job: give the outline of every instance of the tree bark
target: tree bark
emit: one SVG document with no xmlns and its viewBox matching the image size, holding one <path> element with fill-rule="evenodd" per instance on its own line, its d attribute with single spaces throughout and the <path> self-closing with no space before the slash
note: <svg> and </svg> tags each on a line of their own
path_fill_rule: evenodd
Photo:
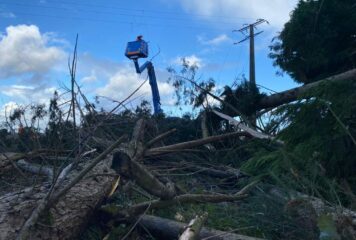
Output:
<svg viewBox="0 0 356 240">
<path fill-rule="evenodd" d="M 40 220 L 31 231 L 29 239 L 75 239 L 87 224 L 88 220 L 95 210 L 111 191 L 113 186 L 118 179 L 115 175 L 114 171 L 110 169 L 111 157 L 108 157 L 101 162 L 89 173 L 90 177 L 84 178 L 74 186 L 48 211 L 41 216 Z M 21 228 L 36 207 L 46 194 L 50 186 L 47 182 L 39 186 L 27 188 L 23 190 L 6 194 L 0 197 L 0 239 L 16 239 Z M 68 178 L 63 185 L 75 178 L 77 174 L 76 170 L 75 172 L 69 174 Z"/>
<path fill-rule="evenodd" d="M 284 104 L 297 100 L 301 95 L 305 94 L 311 89 L 321 85 L 325 83 L 332 82 L 336 82 L 348 80 L 356 80 L 356 69 L 353 69 L 346 72 L 333 76 L 329 77 L 325 79 L 298 87 L 278 93 L 262 98 L 257 106 L 258 110 L 277 107 Z"/>
</svg>

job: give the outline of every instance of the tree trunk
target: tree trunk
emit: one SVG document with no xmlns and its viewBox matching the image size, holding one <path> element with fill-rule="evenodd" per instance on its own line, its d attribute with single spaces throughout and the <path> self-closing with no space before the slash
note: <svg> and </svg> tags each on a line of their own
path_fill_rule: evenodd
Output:
<svg viewBox="0 0 356 240">
<path fill-rule="evenodd" d="M 333 76 L 329 77 L 325 79 L 298 87 L 291 89 L 262 98 L 257 106 L 258 106 L 258 110 L 269 108 L 273 108 L 293 101 L 297 100 L 300 96 L 304 94 L 309 90 L 322 84 L 329 82 L 335 82 L 349 80 L 356 80 L 356 69 L 355 69 Z"/>
<path fill-rule="evenodd" d="M 96 209 L 111 191 L 118 178 L 115 173 L 110 167 L 111 161 L 111 156 L 100 162 L 92 171 L 77 184 L 64 196 L 45 214 L 41 216 L 40 220 L 31 231 L 29 239 L 75 239 L 85 227 L 90 217 Z M 6 240 L 16 239 L 19 231 L 34 209 L 46 194 L 50 186 L 47 182 L 39 186 L 27 188 L 23 190 L 6 194 L 0 197 L 0 239 L 8 239 Z M 64 182 L 63 186 L 74 177 L 77 175 L 77 171 L 73 171 Z M 91 162 L 89 160 L 85 165 Z"/>
</svg>

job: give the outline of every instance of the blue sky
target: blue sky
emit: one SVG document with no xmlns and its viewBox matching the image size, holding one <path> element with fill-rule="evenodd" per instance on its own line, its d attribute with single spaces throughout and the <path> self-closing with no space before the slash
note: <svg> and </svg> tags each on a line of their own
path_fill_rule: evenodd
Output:
<svg viewBox="0 0 356 240">
<path fill-rule="evenodd" d="M 5 106 L 12 106 L 16 103 L 25 105 L 30 103 L 47 102 L 54 90 L 69 84 L 67 61 L 73 47 L 76 34 L 79 33 L 77 80 L 90 100 L 97 95 L 104 96 L 117 100 L 122 100 L 146 78 L 146 74 L 136 76 L 132 63 L 124 57 L 126 42 L 134 40 L 136 36 L 142 34 L 149 43 L 151 57 L 159 52 L 153 61 L 156 68 L 163 108 L 179 114 L 179 110 L 173 107 L 173 88 L 166 81 L 169 75 L 165 69 L 170 66 L 178 67 L 180 58 L 184 57 L 200 66 L 198 74 L 201 79 L 214 78 L 219 86 L 229 85 L 237 78 L 245 74 L 248 78 L 248 41 L 238 45 L 232 44 L 245 37 L 239 33 L 233 33 L 232 30 L 241 28 L 244 24 L 253 22 L 260 17 L 266 19 L 271 23 L 258 26 L 264 32 L 256 38 L 256 83 L 279 92 L 297 85 L 287 76 L 276 76 L 276 70 L 268 56 L 268 46 L 273 38 L 288 19 L 290 11 L 295 7 L 297 0 L 152 0 L 113 1 L 55 0 L 1 0 L 0 6 L 0 109 L 3 113 Z M 151 100 L 149 85 L 145 86 L 136 96 L 139 100 L 143 98 Z M 111 102 L 102 99 L 101 105 L 106 108 L 110 108 Z M 127 107 L 134 107 L 134 103 Z"/>
</svg>

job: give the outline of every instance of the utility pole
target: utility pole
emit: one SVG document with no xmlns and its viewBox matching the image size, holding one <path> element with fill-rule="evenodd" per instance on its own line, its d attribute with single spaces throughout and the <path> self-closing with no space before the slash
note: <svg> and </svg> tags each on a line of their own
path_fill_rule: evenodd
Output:
<svg viewBox="0 0 356 240">
<path fill-rule="evenodd" d="M 255 36 L 256 36 L 262 33 L 264 31 L 260 31 L 256 33 L 254 31 L 257 25 L 264 23 L 268 23 L 268 21 L 264 19 L 258 19 L 257 21 L 251 24 L 247 24 L 242 28 L 238 30 L 233 30 L 233 32 L 237 32 L 237 31 L 241 33 L 245 36 L 245 38 L 233 44 L 238 44 L 243 42 L 249 39 L 250 41 L 250 47 L 249 52 L 250 56 L 249 67 L 249 79 L 250 89 L 252 90 L 256 88 L 255 66 L 255 59 L 254 40 Z M 251 118 L 251 124 L 254 126 L 252 127 L 256 126 L 256 120 L 255 113 Z"/>
<path fill-rule="evenodd" d="M 245 38 L 238 42 L 237 42 L 233 44 L 238 44 L 250 39 L 250 61 L 249 78 L 250 86 L 255 88 L 256 84 L 255 73 L 255 63 L 254 44 L 254 37 L 262 33 L 263 31 L 258 32 L 254 34 L 254 31 L 257 25 L 264 23 L 268 23 L 268 21 L 264 19 L 258 19 L 257 21 L 251 24 L 244 24 L 247 25 L 238 30 L 233 30 L 233 32 L 241 32 L 245 37 Z M 249 33 L 247 36 L 247 31 L 249 31 Z"/>
</svg>

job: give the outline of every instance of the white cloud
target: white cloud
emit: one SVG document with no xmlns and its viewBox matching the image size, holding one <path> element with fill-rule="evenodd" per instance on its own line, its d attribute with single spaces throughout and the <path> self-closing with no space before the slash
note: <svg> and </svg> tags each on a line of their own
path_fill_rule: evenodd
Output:
<svg viewBox="0 0 356 240">
<path fill-rule="evenodd" d="M 132 66 L 128 66 L 122 68 L 109 78 L 109 80 L 106 85 L 98 89 L 96 93 L 100 96 L 104 96 L 109 97 L 115 100 L 121 101 L 127 97 L 145 81 L 144 74 L 140 77 L 140 75 L 136 74 Z M 157 81 L 161 99 L 161 103 L 164 105 L 170 103 L 169 99 L 170 99 L 174 91 L 173 87 L 166 82 L 159 81 Z M 133 98 L 140 96 L 144 96 L 144 99 L 151 100 L 151 90 L 148 80 L 145 85 L 137 92 Z M 159 71 L 156 71 L 157 79 L 164 79 L 159 76 L 161 75 Z"/>
<path fill-rule="evenodd" d="M 82 78 L 80 81 L 80 82 L 85 83 L 92 83 L 98 80 L 96 73 L 96 71 L 95 70 L 91 70 L 91 74 Z"/>
<path fill-rule="evenodd" d="M 5 118 L 8 117 L 11 112 L 19 107 L 19 105 L 15 102 L 11 101 L 1 105 L 0 108 L 0 124 L 5 125 Z M 3 127 L 2 125 L 1 127 Z"/>
<path fill-rule="evenodd" d="M 289 14 L 297 4 L 298 0 L 268 0 L 270 1 L 262 0 L 206 0 L 178 0 L 183 7 L 186 11 L 191 13 L 200 14 L 200 17 L 205 18 L 215 17 L 222 16 L 228 16 L 232 19 L 236 16 L 236 22 L 241 22 L 241 19 L 245 18 L 250 19 L 256 19 L 263 18 L 269 21 L 272 27 L 280 29 L 283 25 L 289 18 Z"/>
<path fill-rule="evenodd" d="M 194 65 L 198 67 L 198 68 L 202 68 L 204 66 L 203 59 L 200 58 L 193 54 L 193 55 L 181 57 L 181 56 L 174 59 L 173 63 L 177 65 L 182 65 L 183 61 L 184 58 L 185 60 L 189 66 L 194 66 Z"/>
<path fill-rule="evenodd" d="M 41 76 L 47 73 L 55 67 L 60 61 L 64 60 L 65 53 L 60 47 L 50 46 L 51 40 L 51 35 L 41 34 L 38 27 L 34 25 L 18 25 L 16 26 L 10 26 L 6 28 L 6 33 L 1 35 L 0 36 L 0 78 L 6 78 L 28 74 Z"/>
<path fill-rule="evenodd" d="M 18 108 L 20 106 L 15 102 L 12 101 L 8 102 L 2 105 L 1 114 L 5 116 L 5 112 L 10 112 Z"/>
<path fill-rule="evenodd" d="M 232 42 L 232 39 L 230 38 L 225 34 L 221 34 L 214 38 L 210 39 L 205 39 L 204 37 L 200 36 L 198 36 L 198 40 L 201 44 L 206 45 L 214 46 L 219 45 L 225 42 Z"/>
<path fill-rule="evenodd" d="M 0 88 L 0 92 L 4 95 L 19 103 L 42 103 L 47 104 L 49 103 L 49 99 L 53 96 L 53 92 L 57 89 L 53 87 L 35 86 L 13 85 L 10 86 L 4 86 Z"/>
<path fill-rule="evenodd" d="M 48 108 L 50 97 L 51 99 L 56 88 L 52 87 L 36 86 L 12 85 L 10 86 L 4 86 L 0 87 L 0 93 L 10 98 L 11 100 L 5 103 L 0 106 L 0 122 L 4 121 L 6 116 L 8 117 L 11 112 L 16 109 L 20 107 L 20 106 L 26 108 L 28 113 L 30 112 L 27 107 L 31 104 L 45 104 Z M 46 121 L 42 122 L 40 127 L 45 127 Z M 29 115 L 30 114 L 26 114 L 26 119 L 30 122 Z M 64 100 L 63 98 L 59 103 L 63 102 Z"/>
</svg>

